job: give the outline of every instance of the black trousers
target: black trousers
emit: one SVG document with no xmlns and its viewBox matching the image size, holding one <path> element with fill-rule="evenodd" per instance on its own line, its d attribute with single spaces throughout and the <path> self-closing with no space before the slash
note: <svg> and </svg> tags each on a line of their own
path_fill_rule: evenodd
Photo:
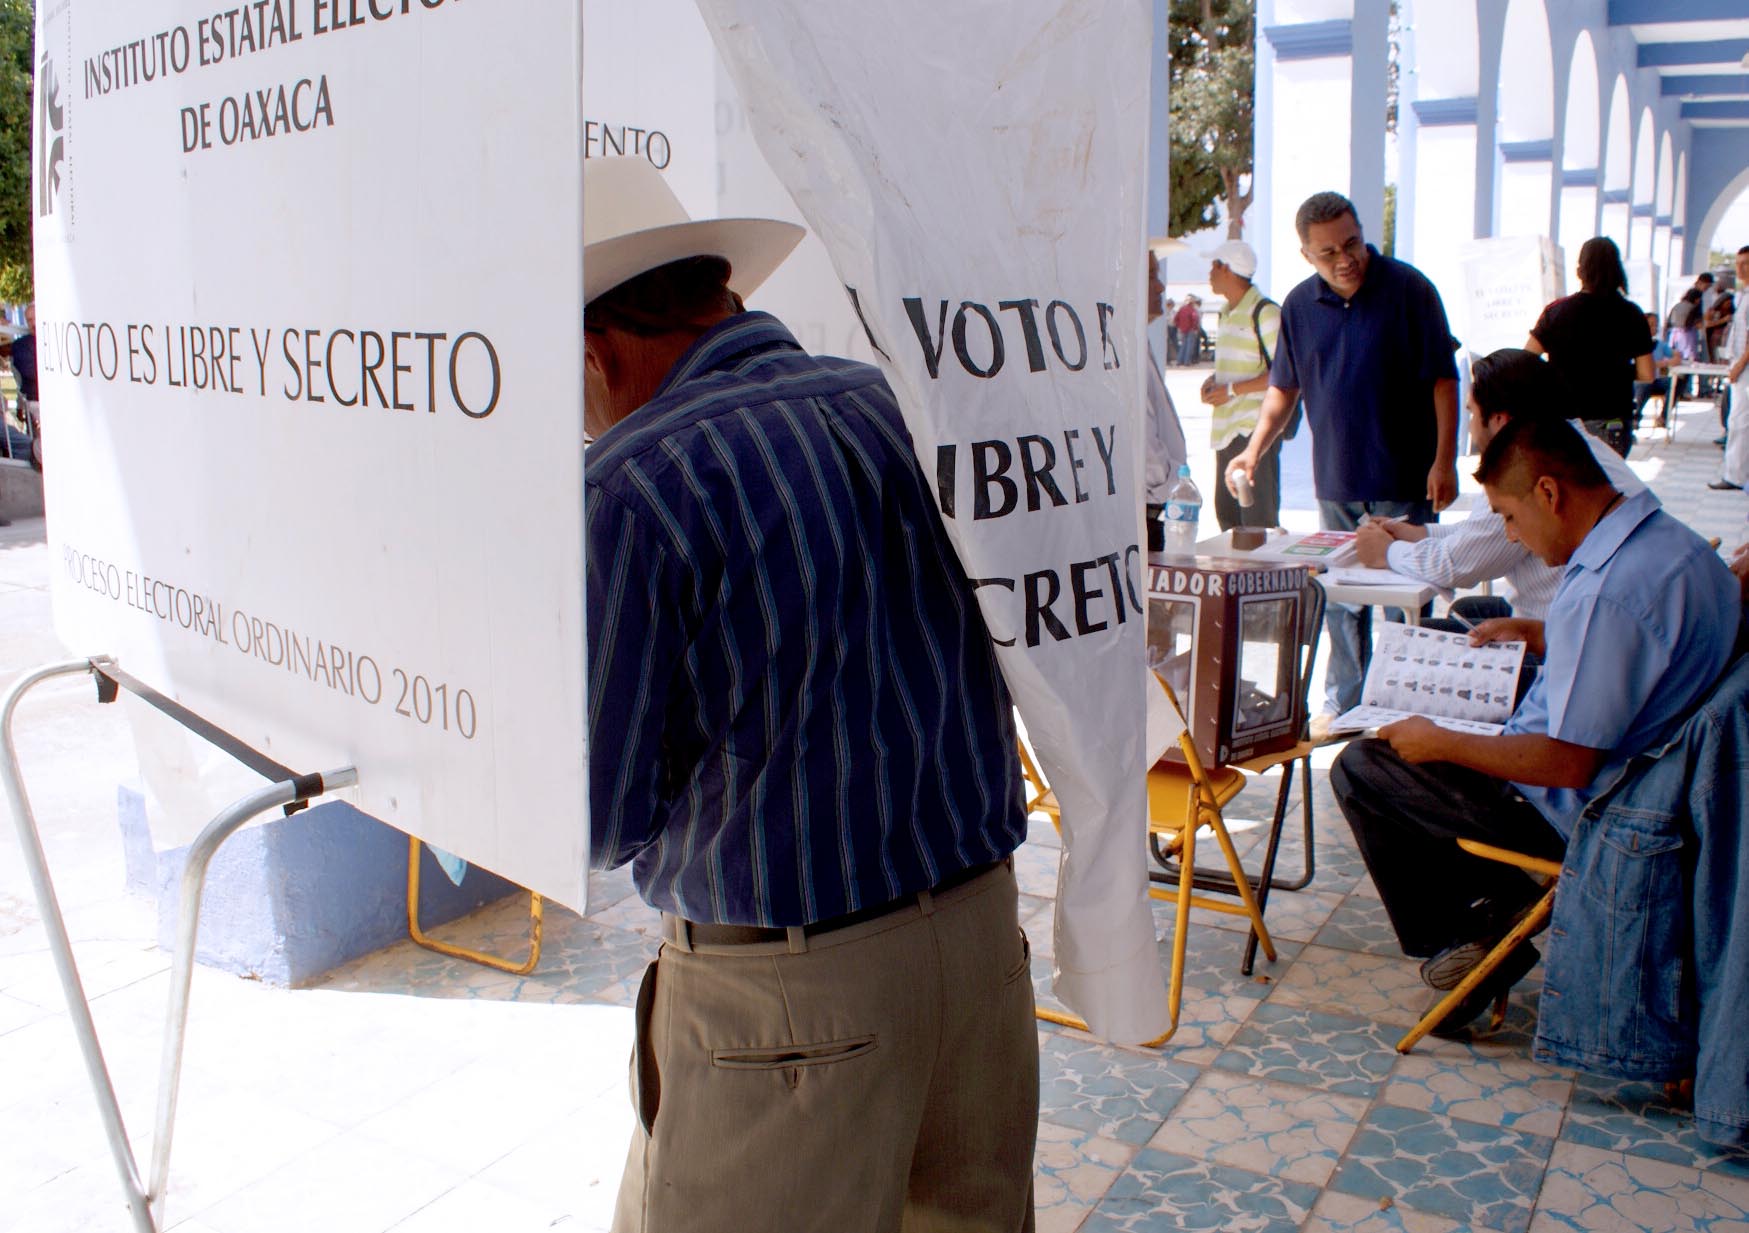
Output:
<svg viewBox="0 0 1749 1233">
<path fill-rule="evenodd" d="M 1214 501 L 1217 523 L 1222 531 L 1240 526 L 1270 528 L 1280 524 L 1280 460 L 1281 444 L 1280 440 L 1260 459 L 1252 480 L 1255 497 L 1254 504 L 1248 508 L 1240 506 L 1225 484 L 1226 467 L 1249 445 L 1249 436 L 1242 434 L 1217 451 Z"/>
<path fill-rule="evenodd" d="M 1454 842 L 1459 836 L 1558 861 L 1564 853 L 1564 839 L 1508 782 L 1448 763 L 1408 764 L 1385 741 L 1376 738 L 1350 742 L 1329 773 L 1332 789 L 1349 824 L 1405 954 L 1418 957 L 1430 956 L 1449 946 L 1486 936 L 1538 895 L 1537 883 L 1521 870 L 1464 853 Z"/>
</svg>

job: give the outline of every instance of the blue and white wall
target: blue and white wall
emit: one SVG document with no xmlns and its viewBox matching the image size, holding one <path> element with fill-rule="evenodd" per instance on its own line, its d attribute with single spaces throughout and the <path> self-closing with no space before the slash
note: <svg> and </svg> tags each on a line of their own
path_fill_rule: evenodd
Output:
<svg viewBox="0 0 1749 1233">
<path fill-rule="evenodd" d="M 1580 243 L 1597 233 L 1614 237 L 1635 275 L 1635 293 L 1662 306 L 1701 265 L 1710 244 L 1734 249 L 1749 238 L 1715 236 L 1719 220 L 1749 181 L 1749 0 L 1401 0 L 1401 70 L 1394 175 L 1398 188 L 1396 252 L 1435 279 L 1450 306 L 1462 300 L 1460 250 L 1473 238 L 1547 235 L 1562 246 L 1569 273 Z M 1386 153 L 1385 89 L 1388 0 L 1258 0 L 1257 199 L 1246 228 L 1262 259 L 1261 282 L 1278 296 L 1309 273 L 1292 228 L 1293 210 L 1312 191 L 1334 187 L 1354 199 L 1369 238 L 1381 236 Z M 1644 283 L 1655 265 L 1660 277 L 1655 291 Z"/>
</svg>

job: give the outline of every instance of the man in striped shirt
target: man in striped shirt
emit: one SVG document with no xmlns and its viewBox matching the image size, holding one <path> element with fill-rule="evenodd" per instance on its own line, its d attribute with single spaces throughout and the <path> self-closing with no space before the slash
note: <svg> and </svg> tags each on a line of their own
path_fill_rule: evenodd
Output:
<svg viewBox="0 0 1749 1233">
<path fill-rule="evenodd" d="M 1507 582 L 1511 603 L 1492 597 L 1473 597 L 1454 604 L 1453 613 L 1470 622 L 1511 615 L 1541 621 L 1561 581 L 1563 570 L 1545 563 L 1522 543 L 1508 538 L 1500 514 L 1480 508 L 1459 522 L 1418 525 L 1398 519 L 1369 522 L 1357 531 L 1356 548 L 1363 565 L 1388 569 L 1448 590 L 1472 586 L 1497 578 Z M 1508 347 L 1474 362 L 1468 404 L 1471 440 L 1478 454 L 1509 422 L 1519 418 L 1565 418 L 1582 413 L 1555 367 L 1528 351 Z M 1580 418 L 1569 418 L 1614 488 L 1631 497 L 1646 487 L 1612 448 L 1585 430 Z"/>
<path fill-rule="evenodd" d="M 1217 475 L 1224 476 L 1229 463 L 1244 452 L 1256 427 L 1264 396 L 1269 386 L 1269 365 L 1277 344 L 1281 309 L 1251 283 L 1258 264 L 1253 248 L 1244 242 L 1232 239 L 1210 253 L 1210 287 L 1227 302 L 1219 318 L 1214 372 L 1202 388 L 1202 401 L 1213 408 L 1211 432 L 1217 463 Z M 1237 526 L 1275 527 L 1280 517 L 1280 440 L 1262 454 L 1250 479 L 1255 498 L 1249 507 L 1241 506 L 1224 483 L 1217 484 L 1214 499 L 1217 521 L 1223 532 Z"/>
<path fill-rule="evenodd" d="M 632 229 L 585 245 L 587 418 L 594 437 L 586 462 L 591 861 L 603 869 L 631 861 L 640 896 L 663 912 L 663 947 L 640 989 L 633 1087 L 639 1120 L 619 1198 L 615 1230 L 888 1229 L 899 1227 L 1029 1230 L 1039 1076 L 1030 969 L 1009 856 L 1026 829 L 1011 705 L 979 610 L 942 527 L 891 390 L 874 367 L 805 354 L 781 323 L 740 303 L 763 272 L 740 255 L 730 223 L 663 223 L 663 211 L 619 209 Z M 586 173 L 585 218 L 611 216 L 594 159 Z M 626 280 L 592 290 L 590 269 Z"/>
</svg>

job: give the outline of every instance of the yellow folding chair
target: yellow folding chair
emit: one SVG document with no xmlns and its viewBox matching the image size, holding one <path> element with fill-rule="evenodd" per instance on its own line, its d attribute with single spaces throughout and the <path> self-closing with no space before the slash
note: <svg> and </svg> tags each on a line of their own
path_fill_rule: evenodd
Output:
<svg viewBox="0 0 1749 1233">
<path fill-rule="evenodd" d="M 1149 896 L 1177 903 L 1168 993 L 1170 1022 L 1167 1032 L 1149 1045 L 1161 1045 L 1175 1033 L 1180 1018 L 1185 951 L 1192 906 L 1249 917 L 1254 937 L 1272 962 L 1277 956 L 1257 901 L 1225 825 L 1220 808 L 1243 788 L 1244 774 L 1225 768 L 1212 777 L 1204 768 L 1189 734 L 1183 727 L 1183 710 L 1169 685 L 1160 683 L 1179 722 L 1179 743 L 1187 765 L 1148 771 L 1149 835 L 1170 835 L 1181 853 L 1180 876 L 1174 890 L 1150 884 Z M 1197 894 L 1193 888 L 1196 834 L 1205 825 L 1213 831 L 1232 876 L 1238 903 Z M 1028 811 L 1045 812 L 1060 829 L 1060 807 L 1024 741 L 1020 745 L 1023 775 L 1028 785 Z M 1085 1022 L 1041 1007 L 1036 1013 L 1041 1020 L 1086 1030 Z"/>
<path fill-rule="evenodd" d="M 1425 1013 L 1417 1024 L 1396 1045 L 1397 1052 L 1405 1054 L 1446 1018 L 1456 1006 L 1484 981 L 1515 948 L 1535 934 L 1551 914 L 1561 862 L 1530 856 L 1477 841 L 1460 838 L 1456 841 L 1462 849 L 1470 854 L 1512 865 L 1534 875 L 1548 879 L 1544 894 L 1530 910 L 1449 993 Z M 1509 995 L 1508 989 L 1495 1000 L 1488 1031 L 1497 1031 L 1503 1023 Z"/>
</svg>

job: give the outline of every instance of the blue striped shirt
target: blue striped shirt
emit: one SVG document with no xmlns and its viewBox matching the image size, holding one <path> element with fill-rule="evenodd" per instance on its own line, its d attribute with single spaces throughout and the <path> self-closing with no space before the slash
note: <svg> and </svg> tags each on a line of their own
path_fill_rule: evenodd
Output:
<svg viewBox="0 0 1749 1233">
<path fill-rule="evenodd" d="M 711 328 L 676 364 L 653 399 L 588 448 L 586 466 L 591 863 L 604 869 L 632 860 L 639 893 L 653 906 L 699 922 L 784 926 L 810 923 L 892 900 L 1009 853 L 1024 837 L 1025 821 L 1011 705 L 984 622 L 939 520 L 891 390 L 874 367 L 807 355 L 774 317 L 746 312 Z"/>
</svg>

